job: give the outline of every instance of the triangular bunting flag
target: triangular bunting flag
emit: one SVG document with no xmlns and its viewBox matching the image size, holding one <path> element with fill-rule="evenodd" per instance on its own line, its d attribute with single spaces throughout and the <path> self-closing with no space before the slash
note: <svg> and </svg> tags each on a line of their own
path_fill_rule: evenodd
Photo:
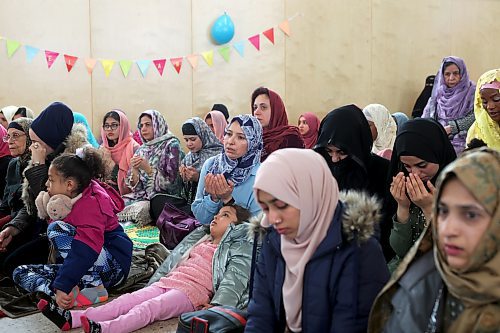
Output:
<svg viewBox="0 0 500 333">
<path fill-rule="evenodd" d="M 120 60 L 119 63 L 121 69 L 124 76 L 125 77 L 127 77 L 132 66 L 133 62 L 129 60 Z"/>
<path fill-rule="evenodd" d="M 229 62 L 230 54 L 231 49 L 229 45 L 227 45 L 218 49 L 219 54 L 223 57 L 226 62 Z"/>
<path fill-rule="evenodd" d="M 209 50 L 211 51 L 202 52 L 202 56 L 208 65 L 209 66 L 211 67 L 213 64 L 213 54 L 214 54 L 213 50 Z"/>
<path fill-rule="evenodd" d="M 248 39 L 257 50 L 260 50 L 260 35 L 258 34 L 249 38 Z"/>
<path fill-rule="evenodd" d="M 140 70 L 143 77 L 144 79 L 148 71 L 151 61 L 149 60 L 137 60 L 136 63 L 138 66 Z"/>
<path fill-rule="evenodd" d="M 153 62 L 158 71 L 161 77 L 163 75 L 164 67 L 165 67 L 166 59 L 160 59 L 156 60 L 153 60 Z"/>
<path fill-rule="evenodd" d="M 289 22 L 290 21 L 286 20 L 279 24 L 279 28 L 288 36 L 290 36 L 291 32 L 290 31 Z"/>
<path fill-rule="evenodd" d="M 7 39 L 6 42 L 7 49 L 7 53 L 9 58 L 16 52 L 21 45 L 20 42 L 13 40 L 11 40 Z"/>
<path fill-rule="evenodd" d="M 274 28 L 270 28 L 272 29 L 269 29 L 263 32 L 263 34 L 273 45 L 274 43 Z"/>
<path fill-rule="evenodd" d="M 106 77 L 109 77 L 110 74 L 115 62 L 115 60 L 109 59 L 104 59 L 99 61 L 101 62 L 101 63 L 105 72 Z"/>
<path fill-rule="evenodd" d="M 36 55 L 40 50 L 37 48 L 31 46 L 25 45 L 26 58 L 28 63 L 32 63 L 31 62 Z"/>
<path fill-rule="evenodd" d="M 244 45 L 244 41 L 240 41 L 235 43 L 234 42 L 233 46 L 237 51 L 240 55 L 242 57 L 244 57 L 244 50 L 245 46 Z"/>
<path fill-rule="evenodd" d="M 198 63 L 198 55 L 190 55 L 186 57 L 188 61 L 191 65 L 194 70 L 197 67 Z"/>
<path fill-rule="evenodd" d="M 46 50 L 45 49 L 45 54 L 48 67 L 50 69 L 53 64 L 57 58 L 59 54 L 60 53 L 52 51 Z"/>
<path fill-rule="evenodd" d="M 92 74 L 92 72 L 96 64 L 96 59 L 90 58 L 89 58 L 84 59 L 84 60 L 87 70 L 89 74 Z"/>
<path fill-rule="evenodd" d="M 65 61 L 68 72 L 70 72 L 72 69 L 74 65 L 78 59 L 78 57 L 64 54 Z"/>
<path fill-rule="evenodd" d="M 177 58 L 171 58 L 170 60 L 173 66 L 177 72 L 179 75 L 182 65 L 183 58 L 181 57 Z"/>
</svg>

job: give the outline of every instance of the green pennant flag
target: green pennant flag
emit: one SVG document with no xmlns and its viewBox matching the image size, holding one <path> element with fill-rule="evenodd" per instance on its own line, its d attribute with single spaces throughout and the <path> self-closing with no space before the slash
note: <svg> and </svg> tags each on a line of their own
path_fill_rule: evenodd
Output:
<svg viewBox="0 0 500 333">
<path fill-rule="evenodd" d="M 122 72 L 125 78 L 126 77 L 127 77 L 132 66 L 133 62 L 129 60 L 120 60 L 119 62 Z"/>
<path fill-rule="evenodd" d="M 231 49 L 229 45 L 227 45 L 218 49 L 219 54 L 223 57 L 226 62 L 229 62 L 230 57 L 230 53 Z"/>
<path fill-rule="evenodd" d="M 21 45 L 20 42 L 13 40 L 8 40 L 7 38 L 6 42 L 8 57 L 10 58 L 18 49 Z"/>
</svg>

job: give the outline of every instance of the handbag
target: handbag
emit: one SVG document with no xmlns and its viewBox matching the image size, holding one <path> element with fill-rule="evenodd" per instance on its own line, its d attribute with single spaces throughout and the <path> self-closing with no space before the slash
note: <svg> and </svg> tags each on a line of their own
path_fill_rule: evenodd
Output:
<svg viewBox="0 0 500 333">
<path fill-rule="evenodd" d="M 169 249 L 174 249 L 182 240 L 186 236 L 192 231 L 201 225 L 195 218 L 168 202 L 167 201 L 156 223 L 157 226 L 160 231 L 160 242 Z"/>
</svg>

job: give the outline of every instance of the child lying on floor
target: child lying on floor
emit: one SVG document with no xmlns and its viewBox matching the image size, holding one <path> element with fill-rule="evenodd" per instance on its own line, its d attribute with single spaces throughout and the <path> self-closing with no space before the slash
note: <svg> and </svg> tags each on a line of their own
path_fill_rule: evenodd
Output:
<svg viewBox="0 0 500 333">
<path fill-rule="evenodd" d="M 197 309 L 210 307 L 214 305 L 227 305 L 245 308 L 248 302 L 249 280 L 252 257 L 252 241 L 247 240 L 248 223 L 242 223 L 250 217 L 249 211 L 235 205 L 222 207 L 209 226 L 201 226 L 188 235 L 173 251 L 149 281 L 149 286 L 135 292 L 121 296 L 111 302 L 101 306 L 80 311 L 70 311 L 59 308 L 54 301 L 39 300 L 38 307 L 46 317 L 63 330 L 83 326 L 85 332 L 131 332 L 159 320 L 166 320 Z"/>
</svg>

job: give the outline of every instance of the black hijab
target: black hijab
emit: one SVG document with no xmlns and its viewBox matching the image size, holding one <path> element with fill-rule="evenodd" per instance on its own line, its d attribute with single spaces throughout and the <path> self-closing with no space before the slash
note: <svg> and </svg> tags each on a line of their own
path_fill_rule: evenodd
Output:
<svg viewBox="0 0 500 333">
<path fill-rule="evenodd" d="M 390 168 L 389 181 L 392 181 L 392 177 L 405 168 L 400 161 L 400 156 L 415 156 L 428 162 L 435 163 L 439 165 L 438 173 L 430 180 L 434 184 L 440 172 L 457 157 L 454 149 L 443 126 L 438 122 L 433 119 L 428 119 L 418 118 L 409 121 L 402 125 L 401 131 L 397 135 L 393 150 Z"/>
<path fill-rule="evenodd" d="M 327 114 L 323 120 L 321 121 L 317 143 L 314 149 L 324 157 L 328 164 L 333 175 L 337 180 L 340 190 L 359 189 L 367 189 L 369 185 L 368 170 L 370 163 L 373 141 L 368 122 L 361 109 L 356 106 L 351 104 L 335 109 Z M 325 148 L 328 145 L 333 145 L 345 152 L 348 156 L 346 159 L 333 163 Z"/>
<path fill-rule="evenodd" d="M 412 117 L 414 118 L 421 117 L 423 113 L 424 109 L 427 104 L 429 99 L 431 96 L 433 88 L 435 77 L 435 75 L 431 75 L 426 78 L 425 86 L 417 99 L 412 112 Z"/>
</svg>

